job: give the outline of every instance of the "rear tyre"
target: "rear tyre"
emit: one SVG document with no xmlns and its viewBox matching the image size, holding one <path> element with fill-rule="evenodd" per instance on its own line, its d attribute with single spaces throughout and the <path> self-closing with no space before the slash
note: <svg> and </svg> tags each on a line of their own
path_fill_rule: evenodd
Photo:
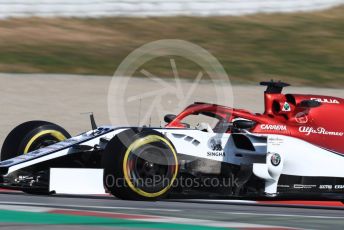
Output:
<svg viewBox="0 0 344 230">
<path fill-rule="evenodd" d="M 177 176 L 178 170 L 178 163 L 176 151 L 170 141 L 160 133 L 152 131 L 138 133 L 130 130 L 122 133 L 112 139 L 108 144 L 105 150 L 102 162 L 104 169 L 104 186 L 111 194 L 121 199 L 132 200 L 156 200 L 161 198 L 168 194 Z"/>
<path fill-rule="evenodd" d="M 28 121 L 18 126 L 12 130 L 5 140 L 1 150 L 1 161 L 7 160 L 20 155 L 29 153 L 30 152 L 50 145 L 58 142 L 62 141 L 71 137 L 67 131 L 61 127 L 55 124 L 49 122 L 43 121 Z"/>
</svg>

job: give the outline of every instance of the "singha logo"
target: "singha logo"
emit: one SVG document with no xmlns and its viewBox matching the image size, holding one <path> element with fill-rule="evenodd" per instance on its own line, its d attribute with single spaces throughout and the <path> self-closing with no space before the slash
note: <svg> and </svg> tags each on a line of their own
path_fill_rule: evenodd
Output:
<svg viewBox="0 0 344 230">
<path fill-rule="evenodd" d="M 208 143 L 209 148 L 213 150 L 214 151 L 221 151 L 223 150 L 222 145 L 221 138 L 215 137 L 214 137 L 210 139 Z"/>
</svg>

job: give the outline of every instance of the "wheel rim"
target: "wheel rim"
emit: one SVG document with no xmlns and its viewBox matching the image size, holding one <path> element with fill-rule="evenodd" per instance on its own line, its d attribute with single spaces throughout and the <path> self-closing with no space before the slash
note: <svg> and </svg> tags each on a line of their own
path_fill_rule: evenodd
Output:
<svg viewBox="0 0 344 230">
<path fill-rule="evenodd" d="M 28 151 L 29 152 L 46 147 L 48 146 L 59 142 L 60 141 L 50 135 L 46 135 L 42 137 L 36 140 L 36 141 L 32 143 Z"/>
<path fill-rule="evenodd" d="M 28 144 L 25 146 L 24 151 L 23 153 L 26 154 L 29 152 L 42 148 L 43 148 L 61 141 L 65 140 L 66 138 L 62 133 L 54 130 L 45 130 L 47 131 L 43 131 L 37 134 L 29 140 Z"/>
<path fill-rule="evenodd" d="M 176 178 L 178 170 L 178 165 L 176 153 L 170 143 L 165 139 L 157 135 L 150 135 L 135 141 L 129 146 L 125 154 L 123 162 L 124 178 L 130 188 L 139 195 L 149 198 L 157 197 L 167 192 L 172 185 Z M 165 179 L 161 181 L 157 180 L 153 181 L 154 183 L 149 186 L 140 178 L 145 177 L 147 179 L 153 175 L 161 175 L 159 176 Z M 152 162 L 156 169 L 147 174 L 147 169 L 146 172 L 143 168 Z M 149 154 L 148 160 L 142 153 Z M 153 148 L 157 148 L 153 152 Z"/>
<path fill-rule="evenodd" d="M 129 165 L 132 167 L 130 171 L 130 175 L 137 187 L 146 188 L 152 183 L 151 187 L 164 187 L 163 180 L 169 177 L 170 171 L 169 161 L 162 150 L 156 147 L 151 145 L 147 145 L 130 155 L 129 159 Z"/>
</svg>

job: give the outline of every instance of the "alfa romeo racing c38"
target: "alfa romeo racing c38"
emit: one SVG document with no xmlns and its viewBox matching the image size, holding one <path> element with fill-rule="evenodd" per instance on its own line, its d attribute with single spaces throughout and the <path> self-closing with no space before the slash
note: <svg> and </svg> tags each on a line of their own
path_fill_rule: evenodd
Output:
<svg viewBox="0 0 344 230">
<path fill-rule="evenodd" d="M 303 198 L 308 197 L 344 199 L 344 100 L 336 97 L 315 95 L 283 94 L 282 89 L 289 85 L 281 82 L 261 82 L 267 88 L 264 94 L 265 104 L 264 112 L 260 114 L 208 103 L 194 103 L 177 115 L 165 115 L 166 127 L 129 127 L 97 126 L 92 118 L 92 130 L 73 137 L 63 128 L 53 123 L 42 121 L 29 121 L 18 126 L 8 136 L 2 146 L 0 168 L 0 187 L 22 190 L 29 193 L 46 194 L 60 191 L 54 185 L 58 176 L 60 186 L 64 186 L 63 178 L 73 177 L 73 172 L 84 172 L 82 179 L 86 184 L 93 180 L 108 192 L 121 199 L 146 200 L 154 200 L 179 194 L 215 194 L 228 197 L 277 197 L 295 196 Z M 98 170 L 101 176 L 89 177 L 87 171 Z"/>
</svg>

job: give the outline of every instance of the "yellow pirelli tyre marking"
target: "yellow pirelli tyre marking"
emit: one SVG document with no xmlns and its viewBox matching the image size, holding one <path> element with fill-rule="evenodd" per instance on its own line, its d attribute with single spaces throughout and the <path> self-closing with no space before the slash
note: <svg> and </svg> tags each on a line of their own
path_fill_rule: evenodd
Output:
<svg viewBox="0 0 344 230">
<path fill-rule="evenodd" d="M 30 148 L 35 141 L 44 135 L 46 135 L 48 134 L 54 137 L 59 141 L 62 141 L 66 139 L 66 138 L 61 132 L 54 130 L 45 130 L 38 133 L 30 139 L 30 140 L 24 149 L 24 154 L 27 154 Z"/>
<path fill-rule="evenodd" d="M 176 178 L 177 177 L 178 167 L 177 155 L 172 145 L 165 139 L 164 138 L 157 135 L 150 135 L 140 139 L 139 139 L 133 142 L 128 148 L 125 153 L 123 163 L 123 167 L 124 177 L 126 182 L 131 189 L 138 194 L 145 197 L 152 198 L 157 197 L 167 192 L 172 185 Z M 146 192 L 134 186 L 128 174 L 127 168 L 128 158 L 131 152 L 142 146 L 157 141 L 161 141 L 163 142 L 169 147 L 173 154 L 175 162 L 175 171 L 172 178 L 170 183 L 167 187 L 160 191 L 159 192 L 151 193 Z"/>
</svg>

